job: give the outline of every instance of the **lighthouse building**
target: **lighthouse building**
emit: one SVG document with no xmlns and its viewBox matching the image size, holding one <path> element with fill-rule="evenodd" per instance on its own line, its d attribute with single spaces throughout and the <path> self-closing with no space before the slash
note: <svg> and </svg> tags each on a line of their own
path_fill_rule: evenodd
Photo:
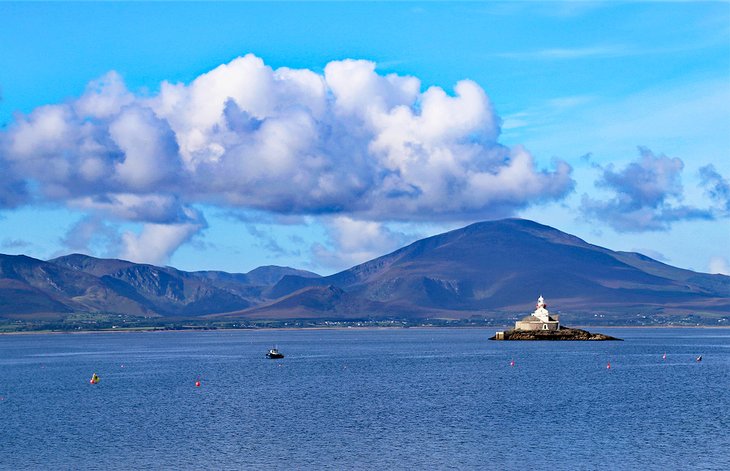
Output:
<svg viewBox="0 0 730 471">
<path fill-rule="evenodd" d="M 521 320 L 516 322 L 515 327 L 516 330 L 526 330 L 530 331 L 539 330 L 548 330 L 552 331 L 559 330 L 559 316 L 550 314 L 542 296 L 539 296 L 536 306 L 536 310 L 530 315 L 525 317 Z"/>
</svg>

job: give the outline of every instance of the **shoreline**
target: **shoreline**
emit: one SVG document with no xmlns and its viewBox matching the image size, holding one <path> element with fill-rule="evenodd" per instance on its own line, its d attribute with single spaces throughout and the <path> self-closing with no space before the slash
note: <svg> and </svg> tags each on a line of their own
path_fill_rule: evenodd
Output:
<svg viewBox="0 0 730 471">
<path fill-rule="evenodd" d="M 9 335 L 59 335 L 64 334 L 79 335 L 117 333 L 121 334 L 138 333 L 159 333 L 163 332 L 174 333 L 204 332 L 265 331 L 304 331 L 327 330 L 337 331 L 358 330 L 381 330 L 404 329 L 482 329 L 486 330 L 499 329 L 509 329 L 509 326 L 431 326 L 423 325 L 419 326 L 337 326 L 330 327 L 324 326 L 300 327 L 266 327 L 244 328 L 200 328 L 178 329 L 154 328 L 134 328 L 126 329 L 122 328 L 112 329 L 88 329 L 63 331 L 57 330 L 37 330 L 6 332 L 0 332 L 0 336 Z M 583 325 L 574 327 L 580 329 L 664 329 L 668 330 L 675 329 L 723 329 L 730 330 L 730 326 L 694 326 L 668 325 L 646 326 L 628 326 Z"/>
</svg>

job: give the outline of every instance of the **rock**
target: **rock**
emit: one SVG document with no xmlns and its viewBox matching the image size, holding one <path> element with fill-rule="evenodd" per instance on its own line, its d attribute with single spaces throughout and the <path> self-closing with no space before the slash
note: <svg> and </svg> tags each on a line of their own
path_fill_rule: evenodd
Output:
<svg viewBox="0 0 730 471">
<path fill-rule="evenodd" d="M 539 330 L 530 331 L 526 330 L 520 330 L 514 329 L 504 332 L 504 340 L 623 340 L 608 335 L 597 333 L 592 333 L 584 330 L 564 327 L 560 327 L 560 329 L 555 331 Z M 490 338 L 490 340 L 497 340 L 496 335 Z"/>
</svg>

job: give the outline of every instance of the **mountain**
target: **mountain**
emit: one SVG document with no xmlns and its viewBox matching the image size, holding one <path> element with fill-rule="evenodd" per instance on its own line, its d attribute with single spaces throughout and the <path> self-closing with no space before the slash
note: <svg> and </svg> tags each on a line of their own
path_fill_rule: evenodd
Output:
<svg viewBox="0 0 730 471">
<path fill-rule="evenodd" d="M 194 317 L 221 312 L 238 310 L 259 304 L 265 300 L 261 294 L 286 275 L 295 274 L 302 278 L 319 276 L 313 273 L 284 267 L 266 267 L 261 271 L 255 270 L 249 274 L 233 274 L 216 271 L 186 272 L 170 267 L 160 267 L 112 259 L 100 259 L 79 254 L 73 254 L 47 261 L 43 261 L 24 256 L 0 255 L 0 317 L 57 319 L 79 312 L 119 314 L 148 317 Z"/>
<path fill-rule="evenodd" d="M 716 319 L 730 314 L 730 276 L 710 275 L 673 267 L 637 253 L 612 251 L 592 244 L 548 226 L 519 218 L 473 224 L 464 228 L 423 239 L 391 253 L 324 278 L 313 273 L 284 267 L 261 267 L 244 274 L 209 271 L 187 272 L 177 269 L 74 254 L 43 262 L 26 256 L 0 255 L 0 318 L 60 319 L 75 313 L 106 313 L 153 317 L 280 319 L 445 318 L 484 318 L 505 319 L 530 311 L 537 295 L 544 294 L 554 312 L 567 314 L 584 323 L 598 316 L 612 322 L 629 322 L 637 316 L 686 316 L 690 314 Z"/>
<path fill-rule="evenodd" d="M 464 317 L 489 311 L 523 312 L 530 310 L 532 299 L 543 293 L 555 307 L 563 311 L 596 312 L 618 315 L 629 313 L 678 313 L 699 312 L 730 313 L 730 277 L 697 273 L 667 265 L 637 253 L 616 252 L 592 244 L 548 226 L 522 219 L 508 219 L 473 224 L 461 229 L 420 240 L 394 252 L 333 275 L 312 280 L 286 275 L 268 294 L 273 297 L 281 297 L 309 286 L 331 285 L 370 301 L 376 301 L 398 310 L 431 316 L 435 313 L 453 317 Z"/>
<path fill-rule="evenodd" d="M 59 318 L 74 312 L 95 312 L 105 310 L 107 306 L 113 305 L 116 312 L 139 316 L 152 316 L 156 314 L 137 302 L 119 293 L 105 280 L 81 271 L 70 270 L 60 266 L 25 256 L 0 255 L 0 316 L 5 317 L 34 318 Z"/>
</svg>

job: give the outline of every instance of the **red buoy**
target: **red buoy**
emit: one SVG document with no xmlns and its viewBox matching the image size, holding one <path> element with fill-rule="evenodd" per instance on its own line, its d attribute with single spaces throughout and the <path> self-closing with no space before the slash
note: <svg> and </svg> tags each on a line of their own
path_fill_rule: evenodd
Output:
<svg viewBox="0 0 730 471">
<path fill-rule="evenodd" d="M 515 361 L 513 360 L 510 361 L 510 366 L 513 367 L 515 366 Z"/>
<path fill-rule="evenodd" d="M 201 386 L 201 382 L 200 381 L 196 381 L 195 384 L 196 387 L 200 387 Z"/>
<path fill-rule="evenodd" d="M 610 361 L 609 363 L 608 361 L 607 368 L 608 369 L 612 368 L 611 367 Z"/>
</svg>

